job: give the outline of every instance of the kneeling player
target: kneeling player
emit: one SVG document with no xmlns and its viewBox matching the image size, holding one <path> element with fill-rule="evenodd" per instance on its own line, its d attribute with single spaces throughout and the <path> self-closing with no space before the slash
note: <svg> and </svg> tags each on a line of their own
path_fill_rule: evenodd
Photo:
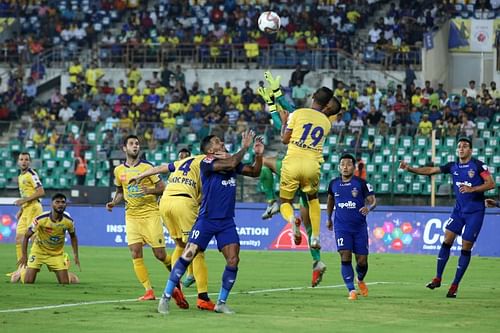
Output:
<svg viewBox="0 0 500 333">
<path fill-rule="evenodd" d="M 335 235 L 337 248 L 341 258 L 341 270 L 342 276 L 349 293 L 349 300 L 357 300 L 357 294 L 354 284 L 354 273 L 352 265 L 352 253 L 355 253 L 357 265 L 356 267 L 358 284 L 361 295 L 368 296 L 368 289 L 364 281 L 368 268 L 367 258 L 369 249 L 366 216 L 376 206 L 376 200 L 371 185 L 359 177 L 354 176 L 355 164 L 355 160 L 352 155 L 346 154 L 341 157 L 339 164 L 339 171 L 341 176 L 334 179 L 330 182 L 328 189 L 327 215 L 328 214 L 327 226 L 329 230 L 335 230 Z M 331 217 L 335 206 L 335 222 L 333 225 Z"/>
<path fill-rule="evenodd" d="M 65 212 L 66 204 L 66 198 L 62 193 L 57 193 L 52 198 L 52 208 L 50 212 L 45 212 L 35 218 L 24 237 L 22 248 L 22 256 L 18 264 L 27 267 L 24 279 L 24 283 L 34 283 L 38 272 L 43 264 L 47 265 L 49 269 L 55 273 L 59 283 L 64 284 L 70 284 L 70 279 L 64 254 L 65 232 L 69 233 L 74 256 L 75 264 L 80 267 L 78 252 L 78 242 L 72 218 Z M 27 255 L 28 241 L 34 235 L 36 236 L 29 255 Z"/>
</svg>

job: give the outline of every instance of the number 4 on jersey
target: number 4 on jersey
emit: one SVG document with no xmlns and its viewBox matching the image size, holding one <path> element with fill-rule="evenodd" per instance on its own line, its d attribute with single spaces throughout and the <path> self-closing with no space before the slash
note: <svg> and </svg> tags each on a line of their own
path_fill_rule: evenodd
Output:
<svg viewBox="0 0 500 333">
<path fill-rule="evenodd" d="M 195 158 L 193 158 L 186 160 L 179 168 L 179 170 L 183 171 L 183 175 L 186 176 L 188 176 L 187 175 L 191 169 L 190 170 L 190 165 L 191 165 L 194 159 Z"/>
</svg>

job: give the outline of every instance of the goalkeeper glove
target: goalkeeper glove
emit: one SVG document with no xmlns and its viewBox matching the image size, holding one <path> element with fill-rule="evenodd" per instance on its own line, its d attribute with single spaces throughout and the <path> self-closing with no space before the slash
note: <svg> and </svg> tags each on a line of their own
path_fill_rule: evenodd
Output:
<svg viewBox="0 0 500 333">
<path fill-rule="evenodd" d="M 269 86 L 272 90 L 275 98 L 282 96 L 282 93 L 280 87 L 280 81 L 281 77 L 279 75 L 274 78 L 273 77 L 270 71 L 266 71 L 264 74 L 264 76 L 269 85 Z"/>
<path fill-rule="evenodd" d="M 270 112 L 275 112 L 277 109 L 276 104 L 274 103 L 272 94 L 273 92 L 268 88 L 259 87 L 258 89 L 257 87 L 257 92 L 264 100 L 267 104 Z"/>
</svg>

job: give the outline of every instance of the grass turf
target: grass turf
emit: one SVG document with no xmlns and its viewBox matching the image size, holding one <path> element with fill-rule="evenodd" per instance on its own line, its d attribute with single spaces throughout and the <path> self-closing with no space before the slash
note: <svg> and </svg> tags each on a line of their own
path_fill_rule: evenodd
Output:
<svg viewBox="0 0 500 333">
<path fill-rule="evenodd" d="M 478 332 L 495 332 L 500 326 L 500 290 L 496 288 L 496 281 L 500 280 L 499 258 L 473 257 L 455 300 L 445 298 L 447 284 L 432 292 L 424 287 L 435 272 L 435 256 L 375 254 L 369 257 L 369 271 L 365 282 L 379 283 L 369 286 L 370 296 L 354 302 L 347 300 L 347 293 L 340 275 L 340 265 L 337 253 L 323 253 L 322 259 L 329 267 L 319 288 L 309 288 L 311 275 L 311 257 L 305 252 L 246 251 L 242 253 L 238 278 L 227 304 L 238 313 L 232 316 L 205 312 L 196 309 L 196 292 L 194 286 L 184 290 L 192 307 L 188 310 L 179 310 L 172 301 L 170 316 L 156 314 L 157 301 L 144 302 L 132 301 L 117 303 L 94 304 L 6 313 L 1 310 L 87 302 L 135 299 L 143 293 L 142 287 L 135 278 L 128 250 L 124 248 L 81 247 L 82 272 L 76 272 L 82 281 L 79 285 L 61 286 L 56 284 L 55 275 L 42 268 L 35 285 L 10 284 L 8 276 L 3 278 L 0 308 L 0 331 L 9 333 L 33 331 L 40 332 L 154 332 L 158 331 L 249 332 L 432 332 L 469 329 Z M 216 300 L 224 263 L 223 256 L 214 250 L 206 254 L 209 268 L 209 289 L 212 300 Z M 145 249 L 146 263 L 158 297 L 168 276 L 163 266 L 154 259 L 149 249 Z M 14 255 L 14 244 L 2 244 L 0 248 L 0 265 L 5 273 L 13 269 Z M 457 258 L 451 256 L 444 278 L 444 283 L 449 283 L 455 273 Z"/>
</svg>

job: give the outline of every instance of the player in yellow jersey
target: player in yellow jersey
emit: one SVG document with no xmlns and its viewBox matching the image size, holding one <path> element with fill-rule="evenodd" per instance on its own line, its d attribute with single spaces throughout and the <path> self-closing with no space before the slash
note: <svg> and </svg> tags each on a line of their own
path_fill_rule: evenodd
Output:
<svg viewBox="0 0 500 333">
<path fill-rule="evenodd" d="M 145 294 L 138 300 L 154 300 L 155 297 L 143 257 L 143 245 L 150 245 L 156 258 L 169 268 L 170 262 L 165 250 L 165 242 L 162 224 L 158 206 L 156 193 L 163 191 L 165 186 L 157 175 L 148 177 L 133 185 L 129 184 L 130 179 L 154 167 L 146 160 L 140 160 L 140 144 L 137 136 L 129 135 L 124 140 L 122 148 L 126 155 L 126 161 L 114 169 L 114 174 L 116 189 L 116 193 L 112 201 L 106 204 L 106 208 L 110 211 L 123 200 L 125 201 L 125 215 L 127 242 L 133 261 L 134 270 L 138 279 L 145 288 Z M 179 288 L 176 292 L 176 299 L 178 305 L 183 308 L 189 307 Z"/>
<path fill-rule="evenodd" d="M 179 157 L 186 157 L 173 163 L 152 168 L 129 180 L 133 184 L 139 182 L 146 177 L 160 173 L 165 174 L 170 173 L 167 184 L 160 202 L 160 212 L 164 222 L 168 228 L 171 238 L 176 242 L 176 247 L 172 255 L 172 265 L 175 265 L 175 263 L 185 249 L 189 234 L 198 216 L 198 212 L 201 201 L 201 187 L 200 164 L 202 160 L 206 157 L 204 154 L 200 155 L 190 156 L 190 151 L 184 154 L 179 154 Z M 213 311 L 216 305 L 208 298 L 208 270 L 206 265 L 204 253 L 200 253 L 192 262 L 194 277 L 196 281 L 198 294 L 197 306 L 199 309 Z"/>
<path fill-rule="evenodd" d="M 334 96 L 332 90 L 326 87 L 321 87 L 314 93 L 311 108 L 296 109 L 293 113 L 282 112 L 283 117 L 281 134 L 283 143 L 288 145 L 288 149 L 282 164 L 280 184 L 281 214 L 286 221 L 292 224 L 295 244 L 300 244 L 301 240 L 300 226 L 301 218 L 295 216 L 292 202 L 296 192 L 299 188 L 307 195 L 312 232 L 310 248 L 320 249 L 320 216 L 321 212 L 319 200 L 317 195 L 319 187 L 321 165 L 323 161 L 323 144 L 331 128 L 331 123 L 328 117 L 335 115 L 340 111 L 341 104 Z"/>
<path fill-rule="evenodd" d="M 18 263 L 21 268 L 27 266 L 24 276 L 24 282 L 29 284 L 34 283 L 38 272 L 44 263 L 48 268 L 55 273 L 60 284 L 69 284 L 70 280 L 64 254 L 64 246 L 66 230 L 69 234 L 71 239 L 71 244 L 73 251 L 75 264 L 80 268 L 80 264 L 78 250 L 78 240 L 76 234 L 73 220 L 68 213 L 65 212 L 66 206 L 66 198 L 62 193 L 57 193 L 52 198 L 52 204 L 51 211 L 45 212 L 35 218 L 24 237 L 22 247 L 22 256 Z M 28 244 L 29 240 L 34 234 L 36 237 L 31 248 L 29 256 L 27 254 Z"/>
<path fill-rule="evenodd" d="M 24 236 L 35 217 L 41 214 L 43 210 L 39 199 L 46 195 L 41 182 L 36 172 L 30 168 L 31 160 L 30 154 L 26 152 L 21 152 L 18 157 L 18 165 L 20 172 L 18 179 L 19 189 L 21 198 L 15 201 L 14 205 L 21 207 L 16 215 L 18 221 L 16 231 L 16 261 L 19 261 L 22 255 L 22 244 Z M 7 274 L 9 276 L 15 272 Z"/>
</svg>

